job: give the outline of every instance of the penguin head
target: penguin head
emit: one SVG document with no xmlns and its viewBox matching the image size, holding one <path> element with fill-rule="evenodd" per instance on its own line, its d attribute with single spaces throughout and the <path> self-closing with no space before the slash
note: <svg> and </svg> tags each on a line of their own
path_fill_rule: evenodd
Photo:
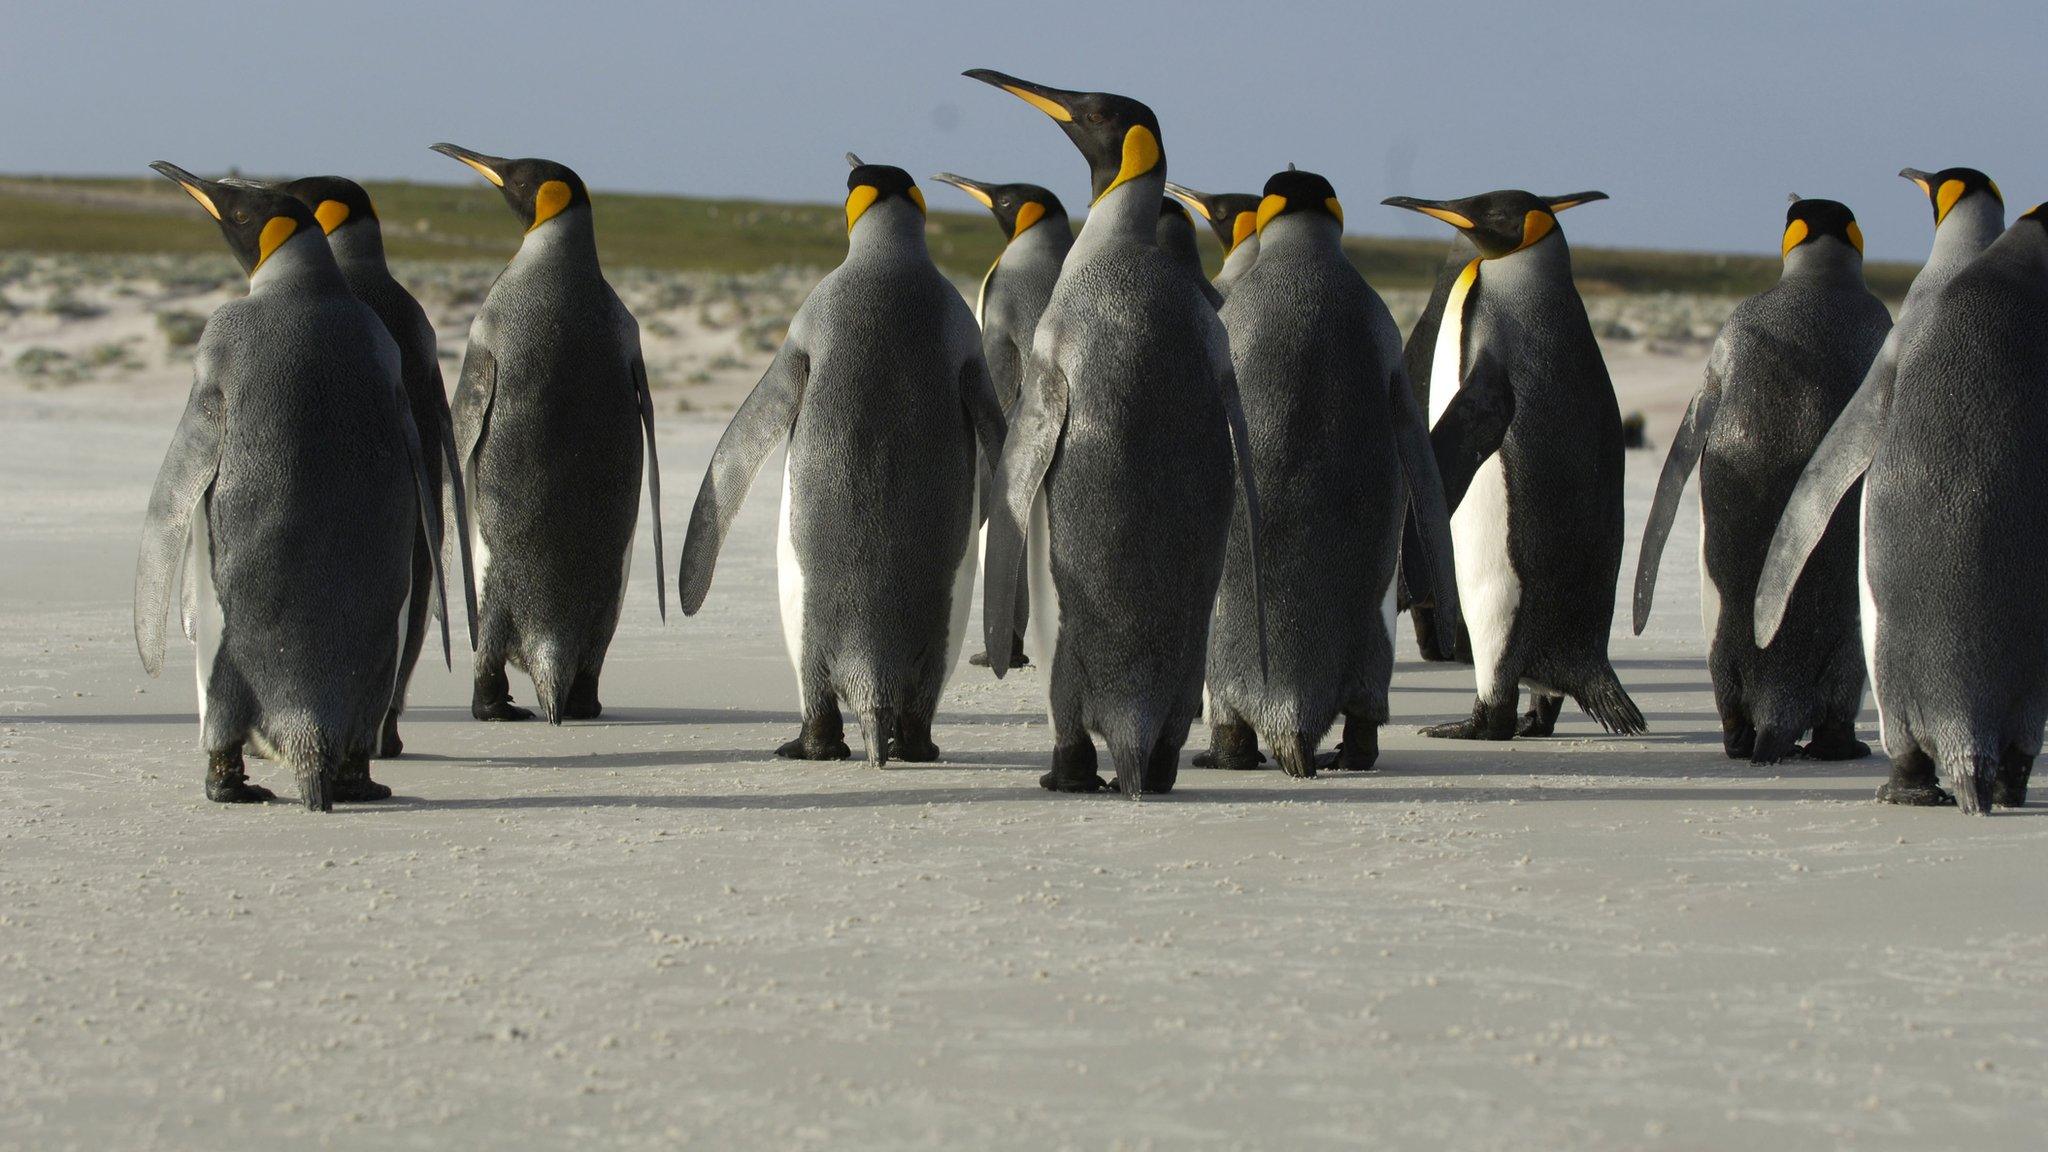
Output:
<svg viewBox="0 0 2048 1152">
<path fill-rule="evenodd" d="M 550 160 L 535 158 L 508 159 L 479 153 L 449 143 L 437 143 L 431 149 L 464 163 L 499 188 L 512 212 L 526 223 L 526 231 L 530 232 L 572 207 L 587 207 L 590 202 L 587 190 L 579 176 L 566 166 Z"/>
<path fill-rule="evenodd" d="M 156 161 L 149 166 L 184 189 L 218 223 L 232 253 L 248 275 L 253 276 L 282 245 L 302 231 L 319 231 L 320 225 L 310 208 L 282 190 L 248 181 L 221 182 L 204 180 L 167 161 Z"/>
<path fill-rule="evenodd" d="M 2002 194 L 1994 181 L 1981 171 L 1971 168 L 1953 167 L 1931 173 L 1911 168 L 1902 169 L 1900 175 L 1916 184 L 1929 199 L 1937 227 L 1943 222 L 1956 205 L 1968 197 L 1979 193 L 1988 194 L 2002 207 L 2004 203 Z"/>
<path fill-rule="evenodd" d="M 1334 219 L 1341 229 L 1344 219 L 1343 210 L 1332 185 L 1320 175 L 1291 167 L 1287 170 L 1277 173 L 1267 181 L 1256 215 L 1256 226 L 1261 235 L 1272 221 L 1283 216 L 1306 213 L 1328 216 Z"/>
<path fill-rule="evenodd" d="M 1167 191 L 1180 199 L 1208 223 L 1222 245 L 1226 257 L 1232 253 L 1243 241 L 1256 233 L 1256 219 L 1261 197 L 1243 193 L 1205 194 L 1168 181 Z"/>
<path fill-rule="evenodd" d="M 1422 213 L 1455 226 L 1474 244 L 1483 258 L 1494 259 L 1526 249 L 1547 237 L 1556 229 L 1556 214 L 1589 201 L 1608 199 L 1604 192 L 1590 191 L 1558 197 L 1540 197 L 1520 190 L 1503 190 L 1455 200 L 1431 201 L 1408 197 L 1390 197 L 1381 203 Z"/>
<path fill-rule="evenodd" d="M 903 200 L 913 205 L 921 217 L 926 213 L 926 204 L 923 194 L 907 171 L 898 167 L 865 163 L 849 152 L 846 157 L 850 168 L 845 209 L 847 229 L 850 236 L 855 226 L 866 213 L 877 204 L 892 199 Z"/>
<path fill-rule="evenodd" d="M 1129 98 L 1108 93 L 1067 91 L 1036 84 L 987 69 L 970 69 L 964 75 L 1010 92 L 1056 120 L 1090 165 L 1092 202 L 1098 202 L 1119 185 L 1163 167 L 1164 157 L 1158 122 L 1150 107 Z"/>
<path fill-rule="evenodd" d="M 1851 249 L 1860 257 L 1864 249 L 1863 235 L 1851 210 L 1840 202 L 1824 199 L 1805 199 L 1795 197 L 1787 210 L 1785 227 L 1782 237 L 1782 256 L 1789 261 L 1795 250 L 1814 244 L 1825 238 L 1834 238 Z"/>
<path fill-rule="evenodd" d="M 337 176 L 313 176 L 291 181 L 278 186 L 280 190 L 290 195 L 310 209 L 325 234 L 330 235 L 346 225 L 377 220 L 375 209 L 367 192 L 353 180 Z"/>
<path fill-rule="evenodd" d="M 1026 183 L 994 184 L 971 180 L 951 173 L 937 173 L 932 179 L 957 187 L 989 209 L 1007 238 L 1014 240 L 1041 221 L 1050 217 L 1065 219 L 1066 211 L 1056 195 L 1041 186 Z"/>
</svg>

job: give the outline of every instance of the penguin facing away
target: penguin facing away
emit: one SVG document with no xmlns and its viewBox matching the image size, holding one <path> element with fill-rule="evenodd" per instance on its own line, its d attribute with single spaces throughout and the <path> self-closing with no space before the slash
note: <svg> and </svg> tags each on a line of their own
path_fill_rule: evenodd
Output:
<svg viewBox="0 0 2048 1152">
<path fill-rule="evenodd" d="M 1221 313 L 1243 399 L 1262 511 L 1271 633 L 1270 676 L 1262 672 L 1250 542 L 1242 522 L 1233 525 L 1206 665 L 1215 767 L 1253 768 L 1262 739 L 1291 777 L 1312 777 L 1317 771 L 1316 746 L 1337 715 L 1344 717 L 1343 738 L 1333 766 L 1357 771 L 1375 767 L 1393 663 L 1393 599 L 1404 516 L 1412 503 L 1425 530 L 1420 569 L 1431 574 L 1447 620 L 1458 619 L 1449 520 L 1428 432 L 1400 363 L 1401 336 L 1388 308 L 1342 252 L 1342 207 L 1327 179 L 1292 168 L 1269 179 L 1256 218 L 1260 257 L 1236 283 Z"/>
<path fill-rule="evenodd" d="M 1922 303 L 1935 297 L 2003 232 L 2004 201 L 1996 183 L 1977 169 L 1951 168 L 1932 174 L 1908 167 L 1900 172 L 1928 197 L 1936 228 L 1930 256 L 1913 281 L 1894 324 L 1849 402 L 1843 407 L 1789 495 L 1757 583 L 1756 602 L 1788 600 L 1805 559 L 1820 543 L 1836 508 L 1866 470 L 1878 443 L 1877 432 L 1883 427 L 1900 356 L 1917 334 Z M 1864 627 L 1867 635 L 1869 608 L 1864 605 Z"/>
<path fill-rule="evenodd" d="M 1221 308 L 1222 296 L 1210 281 L 1203 267 L 1192 217 L 1187 207 L 1171 196 L 1163 196 L 1154 238 L 1160 250 L 1189 273 L 1213 306 Z"/>
<path fill-rule="evenodd" d="M 1129 797 L 1172 789 L 1189 726 L 1200 711 L 1207 639 L 1237 491 L 1245 502 L 1252 557 L 1258 557 L 1258 510 L 1249 443 L 1223 325 L 1197 283 L 1155 243 L 1167 168 L 1156 117 L 1147 106 L 1123 96 L 1056 89 L 979 68 L 966 74 L 1016 95 L 1057 122 L 1089 163 L 1093 203 L 1039 326 L 1021 402 L 995 478 L 990 519 L 984 629 L 996 675 L 1006 672 L 1014 598 L 1034 503 L 1043 491 L 1046 572 L 1031 583 L 1056 590 L 1056 642 L 1040 657 L 1050 661 L 1050 702 L 1055 740 L 1052 769 L 1040 783 L 1057 792 L 1101 789 L 1092 734 L 1107 740 L 1119 790 Z M 1042 601 L 1034 622 L 1049 615 Z"/>
<path fill-rule="evenodd" d="M 1891 327 L 1890 313 L 1863 281 L 1861 232 L 1850 209 L 1836 201 L 1793 198 L 1782 237 L 1784 268 L 1778 285 L 1739 304 L 1725 324 L 1708 359 L 1705 382 L 1688 407 L 1663 468 L 1642 542 L 1635 585 L 1633 630 L 1640 635 L 1649 616 L 1660 558 L 1688 476 L 1700 467 L 1703 619 L 1710 641 L 1709 664 L 1728 757 L 1772 764 L 1796 750 L 1800 733 L 1813 730 L 1804 754 L 1822 760 L 1858 759 L 1870 752 L 1854 735 L 1865 680 L 1858 617 L 1855 505 L 1847 500 L 1836 510 L 1793 595 L 1787 628 L 1766 648 L 1757 646 L 1751 610 L 1770 537 L 1802 470 L 1839 412 L 1854 393 Z"/>
<path fill-rule="evenodd" d="M 998 399 L 1007 417 L 1013 415 L 1035 332 L 1073 240 L 1073 229 L 1063 205 L 1053 193 L 1039 185 L 986 183 L 942 172 L 932 178 L 955 186 L 989 208 L 1008 243 L 982 280 L 976 306 L 983 350 Z M 1029 598 L 1020 588 L 1012 668 L 1029 664 L 1023 643 Z M 970 657 L 970 664 L 987 667 L 989 655 L 983 650 Z M 987 529 L 982 528 L 979 549 L 985 554 Z"/>
<path fill-rule="evenodd" d="M 1606 652 L 1622 548 L 1624 456 L 1615 394 L 1572 276 L 1568 249 L 1556 213 L 1600 194 L 1558 205 L 1522 191 L 1500 191 L 1446 202 L 1397 197 L 1385 201 L 1450 223 L 1472 241 L 1479 253 L 1454 285 L 1444 308 L 1431 381 L 1432 434 L 1452 516 L 1458 590 L 1471 637 L 1478 696 L 1471 719 L 1424 729 L 1426 735 L 1464 740 L 1551 734 L 1564 696 L 1570 695 L 1609 732 L 1642 733 L 1643 718 L 1613 672 Z M 1510 393 L 1511 413 L 1496 451 L 1467 434 L 1447 444 L 1445 417 L 1468 404 L 1498 413 Z M 1531 687 L 1533 708 L 1518 726 L 1515 713 L 1518 684 Z"/>
<path fill-rule="evenodd" d="M 160 674 L 172 583 L 182 574 L 184 629 L 199 647 L 196 669 L 208 799 L 226 803 L 262 802 L 274 796 L 245 777 L 245 743 L 291 766 L 307 808 L 326 811 L 336 802 L 383 800 L 391 790 L 370 778 L 369 763 L 389 706 L 407 621 L 415 538 L 436 538 L 441 525 L 402 387 L 399 350 L 373 312 L 349 291 L 311 210 L 275 189 L 205 180 L 165 161 L 152 168 L 178 184 L 218 222 L 231 251 L 249 276 L 249 295 L 222 305 L 208 321 L 195 353 L 193 390 L 150 497 L 136 573 L 134 621 L 139 653 L 150 676 Z"/>
<path fill-rule="evenodd" d="M 511 703 L 506 664 L 531 674 L 541 710 L 550 723 L 600 716 L 599 678 L 623 603 L 632 554 L 644 462 L 655 558 L 657 603 L 665 619 L 665 581 L 652 402 L 636 324 L 599 267 L 590 197 L 578 174 L 553 160 L 498 158 L 446 143 L 432 148 L 465 164 L 496 186 L 526 230 L 520 248 L 490 289 L 472 325 L 451 417 L 471 518 L 479 619 L 471 711 L 477 720 L 524 721 L 534 714 Z"/>
<path fill-rule="evenodd" d="M 1256 261 L 1259 249 L 1256 215 L 1262 196 L 1245 193 L 1206 194 L 1170 181 L 1166 185 L 1168 193 L 1178 198 L 1209 224 L 1221 245 L 1224 258 L 1223 265 L 1211 283 L 1226 299 L 1231 287 Z"/>
<path fill-rule="evenodd" d="M 697 497 L 680 566 L 680 604 L 694 615 L 708 592 L 718 551 L 762 462 L 778 447 L 787 447 L 777 555 L 784 633 L 801 692 L 802 732 L 776 750 L 779 756 L 811 760 L 846 759 L 841 704 L 856 712 L 871 764 L 938 759 L 930 731 L 940 694 L 965 638 L 976 563 L 977 444 L 991 462 L 1001 455 L 1005 426 L 971 312 L 926 249 L 924 197 L 905 171 L 848 157 L 848 258 L 814 288 L 796 313 L 783 348 L 720 438 Z"/>
<path fill-rule="evenodd" d="M 337 176 L 314 176 L 288 182 L 279 187 L 311 209 L 352 292 L 378 315 L 399 348 L 404 391 L 421 442 L 429 492 L 436 508 L 451 508 L 471 646 L 475 646 L 477 618 L 467 514 L 434 328 L 417 300 L 393 277 L 386 262 L 379 219 L 368 193 L 356 182 Z M 436 557 L 443 555 L 443 540 L 422 537 L 415 545 L 406 640 L 400 654 L 396 688 L 380 736 L 378 757 L 393 758 L 403 752 L 397 724 L 425 634 Z"/>
<path fill-rule="evenodd" d="M 2048 581 L 2038 550 L 2048 531 L 2048 474 L 2038 452 L 2048 423 L 2040 398 L 2048 379 L 2048 335 L 2039 318 L 2048 311 L 2048 205 L 2028 212 L 1936 292 L 1921 298 L 1908 318 L 1916 329 L 1877 384 L 1879 398 L 1866 416 L 1846 410 L 1800 480 L 1820 491 L 1844 492 L 1862 475 L 1860 575 L 1863 635 L 1882 737 L 1894 769 L 1878 798 L 1894 803 L 1931 805 L 1955 802 L 1971 813 L 2022 805 L 2048 713 Z M 1766 645 L 1778 632 L 1807 552 L 1787 552 L 1785 570 L 1759 583 L 1755 613 L 1757 641 Z M 1771 565 L 1788 537 L 1819 537 L 1811 519 L 1832 519 L 1833 504 L 1790 505 L 1772 542 Z"/>
</svg>

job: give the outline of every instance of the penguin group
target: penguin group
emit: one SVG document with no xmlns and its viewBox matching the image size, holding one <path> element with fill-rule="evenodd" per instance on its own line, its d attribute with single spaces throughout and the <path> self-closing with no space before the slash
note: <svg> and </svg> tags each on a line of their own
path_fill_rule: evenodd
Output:
<svg viewBox="0 0 2048 1152">
<path fill-rule="evenodd" d="M 1550 736 L 1567 696 L 1612 734 L 1647 730 L 1607 651 L 1624 542 L 1622 420 L 1558 217 L 1604 193 L 1386 199 L 1455 232 L 1427 308 L 1405 340 L 1384 300 L 1342 251 L 1346 209 L 1327 178 L 1288 164 L 1252 195 L 1169 183 L 1162 125 L 1143 102 L 978 69 L 965 73 L 1050 117 L 1086 162 L 1091 200 L 1077 227 L 1058 197 L 1039 184 L 934 175 L 990 211 L 1005 240 L 971 307 L 931 258 L 924 193 L 907 169 L 846 156 L 846 257 L 802 301 L 771 364 L 719 438 L 691 509 L 677 575 L 681 611 L 697 614 L 748 491 L 771 455 L 783 458 L 775 556 L 783 635 L 798 686 L 799 730 L 775 754 L 801 760 L 849 759 L 848 711 L 869 764 L 940 759 L 932 724 L 968 641 L 977 580 L 984 600 L 975 665 L 1043 668 L 1052 743 L 1046 790 L 1169 793 L 1197 719 L 1210 735 L 1196 765 L 1246 771 L 1272 759 L 1291 777 L 1375 769 L 1388 710 L 1398 611 L 1409 610 L 1424 658 L 1472 664 L 1471 715 L 1422 730 L 1444 740 Z M 636 323 L 599 268 L 590 192 L 568 166 L 434 144 L 498 190 L 523 229 L 519 248 L 478 309 L 451 404 L 427 316 L 386 267 L 376 208 L 359 184 L 329 175 L 270 185 L 153 165 L 216 219 L 250 286 L 210 318 L 196 352 L 194 387 L 151 496 L 137 573 L 134 627 L 146 670 L 158 673 L 173 599 L 195 644 L 207 797 L 232 804 L 273 798 L 246 778 L 246 753 L 281 759 L 312 809 L 388 797 L 369 762 L 398 755 L 407 683 L 435 624 L 453 666 L 445 582 L 459 579 L 479 722 L 600 717 L 600 678 L 624 601 L 645 483 L 660 610 L 667 612 L 653 403 Z M 2048 381 L 2048 213 L 2038 207 L 2005 230 L 2003 195 L 1982 172 L 1906 170 L 1933 206 L 1937 240 L 1896 321 L 1863 281 L 1861 230 L 1845 204 L 1795 196 L 1785 218 L 1782 279 L 1730 315 L 1668 453 L 1639 552 L 1633 623 L 1642 632 L 1683 488 L 1700 472 L 1702 609 L 1725 752 L 1756 763 L 1868 756 L 1854 725 L 1869 678 L 1893 772 L 1879 799 L 1968 809 L 2021 804 L 2048 713 L 2048 579 L 2031 553 L 2048 529 L 2048 473 L 2024 448 L 2048 429 L 2034 390 Z M 1197 220 L 1221 243 L 1221 273 L 1204 274 Z M 508 667 L 531 677 L 534 709 L 515 703 Z"/>
</svg>

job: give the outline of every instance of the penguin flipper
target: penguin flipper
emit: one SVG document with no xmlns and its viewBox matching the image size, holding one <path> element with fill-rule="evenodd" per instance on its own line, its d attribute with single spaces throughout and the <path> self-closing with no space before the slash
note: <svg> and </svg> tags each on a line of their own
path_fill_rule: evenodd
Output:
<svg viewBox="0 0 2048 1152">
<path fill-rule="evenodd" d="M 798 414 L 809 371 L 809 356 L 792 342 L 786 342 L 765 374 L 737 411 L 716 446 L 696 498 L 679 563 L 679 605 L 686 616 L 695 615 L 707 595 L 719 551 L 757 473 L 773 449 L 786 443 Z"/>
<path fill-rule="evenodd" d="M 1442 484 L 1447 513 L 1456 511 L 1478 468 L 1500 448 L 1514 415 L 1515 399 L 1509 375 L 1493 352 L 1482 349 L 1458 390 L 1430 432 L 1431 445 Z"/>
<path fill-rule="evenodd" d="M 1262 680 L 1268 675 L 1269 667 L 1265 604 L 1263 594 L 1261 551 L 1262 519 L 1253 468 L 1250 437 L 1235 371 L 1226 358 L 1219 382 L 1233 451 L 1238 484 L 1246 512 L 1255 612 L 1258 628 L 1260 661 Z"/>
<path fill-rule="evenodd" d="M 1008 430 L 992 483 L 995 499 L 991 502 L 985 555 L 984 590 L 984 640 L 993 673 L 1001 680 L 1010 668 L 1018 632 L 1023 627 L 1029 607 L 1018 605 L 1031 509 L 1062 438 L 1068 413 L 1068 381 L 1056 365 L 1033 366 L 1034 386 L 1027 386 L 1020 395 L 1015 422 Z"/>
<path fill-rule="evenodd" d="M 659 618 L 666 622 L 666 583 L 660 500 L 660 478 L 655 436 L 653 404 L 643 357 L 636 353 L 632 365 L 639 415 L 644 434 L 646 458 L 646 480 L 649 493 Z"/>
<path fill-rule="evenodd" d="M 977 511 L 978 522 L 985 521 L 995 500 L 993 472 L 1001 458 L 1007 431 L 1007 422 L 997 397 L 991 373 L 983 356 L 977 353 L 968 357 L 963 364 L 960 377 L 965 414 L 972 425 L 980 453 L 979 477 L 984 481 L 981 507 Z"/>
<path fill-rule="evenodd" d="M 406 448 L 418 505 L 419 528 L 428 542 L 435 543 L 442 539 L 443 528 L 440 507 L 425 465 L 420 435 L 400 387 L 394 387 L 391 396 L 399 431 Z M 428 551 L 434 586 L 434 599 L 430 606 L 431 614 L 439 621 L 444 654 L 444 665 L 452 670 L 452 646 L 447 616 L 444 571 L 439 548 L 430 547 Z"/>
<path fill-rule="evenodd" d="M 474 652 L 477 642 L 479 614 L 474 574 L 464 474 L 454 439 L 452 419 L 444 418 L 439 429 L 437 449 L 443 457 L 446 506 L 444 510 L 444 526 L 452 517 L 456 552 L 463 584 L 470 646 Z M 437 554 L 442 554 L 444 574 L 446 570 L 446 556 L 437 549 Z M 441 384 L 437 366 L 435 385 Z"/>
<path fill-rule="evenodd" d="M 1456 585 L 1448 507 L 1426 424 L 1406 372 L 1398 366 L 1388 381 L 1388 397 L 1396 445 L 1409 493 L 1408 528 L 1416 534 L 1404 543 L 1404 554 L 1421 567 L 1415 582 L 1430 591 L 1449 642 L 1455 648 L 1462 618 Z"/>
<path fill-rule="evenodd" d="M 1772 537 L 1758 580 L 1754 608 L 1755 642 L 1761 649 L 1774 639 L 1803 566 L 1826 531 L 1838 503 L 1869 467 L 1882 440 L 1895 380 L 1898 328 L 1893 328 L 1861 386 L 1834 421 L 1801 474 Z"/>
<path fill-rule="evenodd" d="M 139 655 L 149 676 L 161 674 L 167 613 L 170 606 L 172 583 L 186 555 L 194 510 L 210 488 L 217 473 L 225 435 L 224 395 L 207 379 L 204 347 L 196 363 L 194 386 L 156 480 L 145 519 L 135 578 L 133 620 Z M 195 598 L 196 578 L 189 573 L 184 578 L 186 601 Z"/>
<path fill-rule="evenodd" d="M 496 373 L 495 358 L 489 348 L 473 338 L 466 350 L 459 381 L 451 409 L 451 434 L 465 485 L 473 484 L 476 473 L 478 455 L 487 430 L 489 416 L 494 400 Z M 475 491 L 466 488 L 472 513 L 475 512 Z"/>
<path fill-rule="evenodd" d="M 1662 555 L 1685 485 L 1700 460 L 1718 402 L 1720 384 L 1710 361 L 1707 384 L 1690 402 L 1664 463 L 1642 539 L 1634 588 L 1633 613 L 1633 634 L 1640 635 L 1645 628 L 1653 600 L 1654 590 Z"/>
</svg>

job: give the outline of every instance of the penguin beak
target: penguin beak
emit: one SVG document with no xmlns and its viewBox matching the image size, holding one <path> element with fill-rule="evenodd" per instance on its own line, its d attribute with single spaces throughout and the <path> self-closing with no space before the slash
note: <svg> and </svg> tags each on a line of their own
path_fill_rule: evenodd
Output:
<svg viewBox="0 0 2048 1152">
<path fill-rule="evenodd" d="M 450 157 L 468 166 L 500 189 L 504 186 L 503 169 L 511 162 L 507 159 L 480 153 L 448 143 L 438 143 L 430 146 L 431 150 Z"/>
<path fill-rule="evenodd" d="M 1590 190 L 1561 196 L 1544 198 L 1546 203 L 1554 214 L 1591 202 L 1610 199 L 1604 192 Z"/>
<path fill-rule="evenodd" d="M 985 207 L 993 209 L 994 204 L 992 195 L 987 191 L 987 185 L 950 173 L 942 172 L 932 175 L 932 180 L 948 184 L 960 189 Z"/>
<path fill-rule="evenodd" d="M 1477 227 L 1474 221 L 1451 206 L 1454 202 L 1424 200 L 1412 197 L 1398 196 L 1384 199 L 1381 204 L 1417 212 L 1439 220 L 1463 231 L 1468 231 Z"/>
<path fill-rule="evenodd" d="M 224 186 L 215 182 L 204 180 L 167 161 L 157 161 L 150 164 L 150 168 L 176 183 L 192 197 L 216 221 L 222 220 L 221 202 Z"/>
<path fill-rule="evenodd" d="M 1900 176 L 1918 185 L 1924 193 L 1931 195 L 1933 187 L 1932 182 L 1934 174 L 1913 168 L 1907 167 L 1898 172 Z"/>
<path fill-rule="evenodd" d="M 1184 203 L 1204 220 L 1213 224 L 1214 217 L 1204 194 L 1168 180 L 1165 186 L 1167 192 Z"/>
<path fill-rule="evenodd" d="M 1080 94 L 1033 83 L 989 69 L 973 69 L 966 71 L 963 75 L 1005 90 L 1037 108 L 1061 124 L 1073 123 L 1074 118 L 1072 107 Z"/>
</svg>

